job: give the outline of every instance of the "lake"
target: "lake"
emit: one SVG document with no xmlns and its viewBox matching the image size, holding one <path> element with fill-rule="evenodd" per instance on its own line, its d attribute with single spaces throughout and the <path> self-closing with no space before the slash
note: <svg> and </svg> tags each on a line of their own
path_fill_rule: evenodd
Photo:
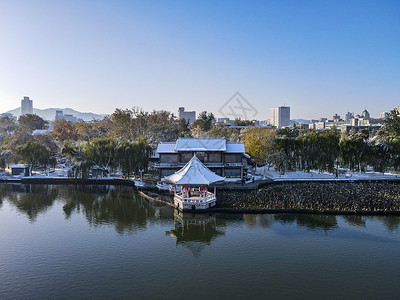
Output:
<svg viewBox="0 0 400 300">
<path fill-rule="evenodd" d="M 400 216 L 347 216 L 296 214 L 229 214 L 217 213 L 195 214 L 181 213 L 170 207 L 148 202 L 128 187 L 112 186 L 36 185 L 0 184 L 0 299 L 19 298 L 40 299 L 47 298 L 70 299 L 104 298 L 113 299 L 127 298 L 156 299 L 257 299 L 261 298 L 348 299 L 362 298 L 389 299 L 399 298 L 400 289 Z"/>
</svg>

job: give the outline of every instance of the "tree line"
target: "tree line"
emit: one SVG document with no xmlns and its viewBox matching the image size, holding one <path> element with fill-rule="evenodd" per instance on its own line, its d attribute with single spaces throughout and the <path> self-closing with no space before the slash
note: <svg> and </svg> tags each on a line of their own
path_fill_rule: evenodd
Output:
<svg viewBox="0 0 400 300">
<path fill-rule="evenodd" d="M 131 109 L 117 109 L 110 115 L 101 120 L 72 123 L 60 118 L 50 123 L 33 114 L 21 115 L 17 121 L 7 116 L 0 118 L 0 141 L 1 145 L 0 164 L 2 168 L 13 162 L 24 162 L 35 168 L 54 166 L 58 162 L 68 160 L 72 163 L 71 176 L 85 177 L 93 166 L 111 172 L 118 170 L 128 177 L 142 170 L 147 170 L 150 153 L 160 142 L 170 142 L 182 137 L 224 138 L 229 141 L 241 141 L 245 143 L 246 151 L 257 166 L 266 165 L 282 173 L 297 170 L 307 171 L 314 170 L 336 172 L 342 167 L 355 171 L 365 171 L 368 166 L 379 172 L 390 170 L 398 171 L 400 167 L 400 118 L 398 109 L 392 110 L 379 132 L 373 133 L 363 130 L 359 132 L 341 133 L 337 129 L 318 131 L 295 128 L 291 129 L 258 128 L 251 125 L 250 121 L 236 119 L 235 124 L 246 125 L 246 128 L 232 128 L 224 126 L 216 126 L 214 115 L 203 110 L 191 126 L 185 119 L 179 119 L 168 111 L 158 111 L 146 112 L 137 108 Z M 53 128 L 44 134 L 33 134 L 36 129 L 44 130 L 50 126 Z"/>
<path fill-rule="evenodd" d="M 343 168 L 353 171 L 365 172 L 368 166 L 378 172 L 393 171 L 397 172 L 400 168 L 400 112 L 395 108 L 384 121 L 381 129 L 377 132 L 370 132 L 366 129 L 355 132 L 346 132 L 340 133 L 336 128 L 319 131 L 313 130 L 303 130 L 296 128 L 291 129 L 287 128 L 280 129 L 250 128 L 243 131 L 243 139 L 246 145 L 246 150 L 251 156 L 257 165 L 273 166 L 276 171 L 283 173 L 290 171 L 305 171 L 316 170 L 334 173 Z"/>
<path fill-rule="evenodd" d="M 11 163 L 22 163 L 29 164 L 34 169 L 54 167 L 57 162 L 64 162 L 67 158 L 72 164 L 70 176 L 86 178 L 94 165 L 105 172 L 121 171 L 122 175 L 127 177 L 138 174 L 139 170 L 147 170 L 151 151 L 161 142 L 174 141 L 180 137 L 192 137 L 197 132 L 208 131 L 213 128 L 214 116 L 203 111 L 191 126 L 185 119 L 179 119 L 171 113 L 163 110 L 159 111 L 146 112 L 138 108 L 131 109 L 117 109 L 110 115 L 101 120 L 84 121 L 73 123 L 60 118 L 51 123 L 44 120 L 36 114 L 27 114 L 20 116 L 17 121 L 7 116 L 0 117 L 0 168 L 4 168 Z M 52 128 L 44 133 L 36 134 L 35 130 L 44 130 Z"/>
</svg>

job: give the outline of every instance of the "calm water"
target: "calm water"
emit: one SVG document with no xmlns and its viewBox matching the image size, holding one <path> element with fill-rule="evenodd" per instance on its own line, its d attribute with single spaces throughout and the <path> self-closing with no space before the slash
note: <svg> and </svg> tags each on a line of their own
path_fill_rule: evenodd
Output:
<svg viewBox="0 0 400 300">
<path fill-rule="evenodd" d="M 400 217 L 374 217 L 280 214 L 251 215 L 215 214 L 195 215 L 178 213 L 171 208 L 152 204 L 134 194 L 130 188 L 103 186 L 0 185 L 0 299 L 17 298 L 87 298 L 230 299 L 284 298 L 327 299 L 395 299 L 400 297 Z"/>
</svg>

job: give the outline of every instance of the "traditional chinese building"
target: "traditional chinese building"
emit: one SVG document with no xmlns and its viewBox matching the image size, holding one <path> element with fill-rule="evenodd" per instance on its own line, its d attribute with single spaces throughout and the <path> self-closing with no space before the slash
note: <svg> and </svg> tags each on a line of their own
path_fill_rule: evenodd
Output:
<svg viewBox="0 0 400 300">
<path fill-rule="evenodd" d="M 175 207 L 181 210 L 204 210 L 215 206 L 216 202 L 216 187 L 214 183 L 224 181 L 225 178 L 216 174 L 210 170 L 194 155 L 190 161 L 180 170 L 164 179 L 174 184 L 174 203 Z M 213 191 L 209 191 L 209 186 L 213 183 Z M 177 188 L 178 185 L 180 189 Z"/>
<path fill-rule="evenodd" d="M 155 165 L 159 172 L 160 179 L 164 177 L 172 174 L 184 166 L 194 155 L 208 168 L 215 173 L 221 176 L 242 178 L 246 175 L 247 169 L 247 159 L 250 157 L 245 152 L 245 148 L 244 143 L 228 142 L 223 138 L 180 138 L 175 142 L 160 143 L 157 148 L 156 153 L 158 161 Z"/>
</svg>

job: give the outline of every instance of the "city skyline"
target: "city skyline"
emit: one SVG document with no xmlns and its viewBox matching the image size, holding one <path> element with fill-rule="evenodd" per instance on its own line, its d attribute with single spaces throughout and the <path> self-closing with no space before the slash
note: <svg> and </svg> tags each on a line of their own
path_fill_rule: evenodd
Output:
<svg viewBox="0 0 400 300">
<path fill-rule="evenodd" d="M 351 114 L 352 118 L 360 116 L 365 117 L 363 116 L 366 112 L 368 115 L 367 119 L 383 119 L 389 114 L 392 109 L 388 111 L 382 112 L 377 116 L 371 116 L 368 110 L 364 108 L 364 110 L 359 112 L 350 112 L 348 109 L 345 114 L 344 112 L 336 112 L 333 117 L 326 115 L 321 114 L 319 117 L 315 118 L 309 119 L 302 117 L 292 118 L 289 113 L 286 119 L 291 120 L 300 120 L 317 121 L 323 119 L 334 119 L 339 117 L 344 120 L 348 120 Z M 35 110 L 43 111 L 54 110 L 61 110 L 66 109 L 78 112 L 78 113 L 90 115 L 96 115 L 96 117 L 110 115 L 114 112 L 110 112 L 102 114 L 98 114 L 91 111 L 77 111 L 72 107 L 66 107 L 62 108 L 58 107 L 52 107 L 38 108 L 33 105 L 33 100 L 24 95 L 21 101 L 21 106 L 7 111 L 0 111 L 0 114 L 8 113 L 12 113 L 12 115 L 17 116 L 24 114 L 22 111 L 24 110 L 23 105 L 24 101 L 30 101 L 30 108 L 33 112 L 25 112 L 28 113 L 32 113 L 36 114 Z M 248 120 L 265 121 L 271 121 L 271 123 L 275 123 L 274 118 L 275 120 L 276 116 L 274 116 L 273 110 L 280 108 L 288 108 L 290 112 L 290 106 L 284 106 L 280 107 L 271 107 L 269 116 L 265 119 L 249 118 L 247 116 L 243 117 L 240 113 L 240 110 L 235 113 L 233 113 L 233 117 L 229 118 L 220 110 L 216 112 L 212 111 L 207 111 L 208 113 L 212 113 L 216 119 L 225 119 L 233 121 L 236 119 Z M 161 109 L 168 111 L 176 116 L 179 119 L 188 117 L 184 117 L 185 113 L 190 115 L 190 123 L 193 123 L 196 118 L 196 114 L 197 114 L 203 111 L 186 111 L 184 107 L 178 107 L 178 111 L 172 111 L 165 109 Z M 399 109 L 400 105 L 395 107 Z M 235 107 L 238 108 L 244 108 L 242 107 Z M 131 109 L 130 107 L 125 109 Z M 117 109 L 118 107 L 114 108 Z"/>
<path fill-rule="evenodd" d="M 342 117 L 348 111 L 358 114 L 366 108 L 375 119 L 383 112 L 391 110 L 400 103 L 400 42 L 398 38 L 400 31 L 400 4 L 395 1 L 353 1 L 349 3 L 333 3 L 322 1 L 307 1 L 300 3 L 290 1 L 272 2 L 256 2 L 203 3 L 170 1 L 164 2 L 80 2 L 14 1 L 0 4 L 0 44 L 2 51 L 0 62 L 0 93 L 1 113 L 16 108 L 22 96 L 27 95 L 34 99 L 36 108 L 57 107 L 69 107 L 82 111 L 111 114 L 115 108 L 140 107 L 148 111 L 164 109 L 175 113 L 179 106 L 199 112 L 206 110 L 218 116 L 219 110 L 238 90 L 258 112 L 254 119 L 270 119 L 270 108 L 278 106 L 291 106 L 292 118 L 314 119 L 339 113 Z"/>
</svg>

